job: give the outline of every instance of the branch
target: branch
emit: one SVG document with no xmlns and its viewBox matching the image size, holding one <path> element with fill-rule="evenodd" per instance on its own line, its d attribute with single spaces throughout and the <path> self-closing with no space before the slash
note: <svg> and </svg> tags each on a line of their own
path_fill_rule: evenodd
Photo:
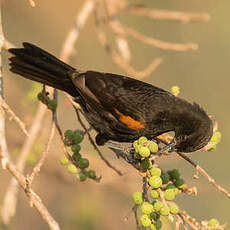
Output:
<svg viewBox="0 0 230 230">
<path fill-rule="evenodd" d="M 135 14 L 137 15 L 151 18 L 161 20 L 180 21 L 181 23 L 198 22 L 208 22 L 210 19 L 210 15 L 206 13 L 188 13 L 176 11 L 163 10 L 155 9 L 151 9 L 143 7 L 134 6 L 130 5 L 132 6 L 127 7 L 127 11 L 133 14 Z"/>
<path fill-rule="evenodd" d="M 92 12 L 94 8 L 96 1 L 94 0 L 86 0 L 81 10 L 77 16 L 76 17 L 75 21 L 75 25 L 71 28 L 66 37 L 63 43 L 63 46 L 60 53 L 60 57 L 63 61 L 67 62 L 70 56 L 73 52 L 74 48 L 74 46 L 79 36 L 80 31 L 81 31 L 85 24 L 88 18 Z"/>
<path fill-rule="evenodd" d="M 177 154 L 187 161 L 196 169 L 197 173 L 197 174 L 193 177 L 198 178 L 198 173 L 201 173 L 215 188 L 226 195 L 229 199 L 230 197 L 230 193 L 225 189 L 223 187 L 216 183 L 214 179 L 202 168 L 196 163 L 189 158 L 189 157 L 184 154 L 180 152 L 177 152 Z"/>
</svg>

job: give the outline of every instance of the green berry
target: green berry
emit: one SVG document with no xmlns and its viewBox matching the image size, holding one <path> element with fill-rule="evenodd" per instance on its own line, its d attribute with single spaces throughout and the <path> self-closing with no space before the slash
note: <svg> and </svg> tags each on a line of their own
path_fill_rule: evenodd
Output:
<svg viewBox="0 0 230 230">
<path fill-rule="evenodd" d="M 150 151 L 150 152 L 155 153 L 158 151 L 158 146 L 155 142 L 151 141 L 149 141 L 149 143 L 148 147 Z"/>
<path fill-rule="evenodd" d="M 95 179 L 96 177 L 96 172 L 93 170 L 89 170 L 87 173 L 88 177 L 91 179 Z"/>
<path fill-rule="evenodd" d="M 163 216 L 168 216 L 170 212 L 170 210 L 168 206 L 164 205 L 163 206 L 160 210 L 160 214 Z"/>
<path fill-rule="evenodd" d="M 77 179 L 82 182 L 86 180 L 87 178 L 87 177 L 83 172 L 79 172 L 77 175 Z"/>
<path fill-rule="evenodd" d="M 80 144 L 78 143 L 82 142 L 83 138 L 82 131 L 78 130 L 75 130 L 73 133 L 73 140 L 75 144 Z"/>
<path fill-rule="evenodd" d="M 172 94 L 174 95 L 178 95 L 180 92 L 180 88 L 177 86 L 172 86 L 171 89 Z"/>
<path fill-rule="evenodd" d="M 134 158 L 139 159 L 141 159 L 141 157 L 139 153 L 135 152 L 134 154 Z"/>
<path fill-rule="evenodd" d="M 160 196 L 159 195 L 158 191 L 154 190 L 151 190 L 150 193 L 151 197 L 155 199 L 156 199 Z"/>
<path fill-rule="evenodd" d="M 139 138 L 138 141 L 140 145 L 143 145 L 149 140 L 145 137 L 143 136 Z"/>
<path fill-rule="evenodd" d="M 219 225 L 219 221 L 217 219 L 213 218 L 210 220 L 209 219 L 208 226 L 211 227 L 218 227 Z"/>
<path fill-rule="evenodd" d="M 144 170 L 146 170 L 150 168 L 151 164 L 152 163 L 148 160 L 150 159 L 145 159 L 141 161 L 140 164 L 141 168 Z"/>
<path fill-rule="evenodd" d="M 69 165 L 68 166 L 68 172 L 72 174 L 73 174 L 77 173 L 77 169 L 75 165 L 71 164 Z"/>
<path fill-rule="evenodd" d="M 210 141 L 211 142 L 218 144 L 221 140 L 221 136 L 222 136 L 220 132 L 218 131 L 216 131 L 213 135 Z"/>
<path fill-rule="evenodd" d="M 153 224 L 150 225 L 150 230 L 157 230 L 156 226 Z"/>
<path fill-rule="evenodd" d="M 141 206 L 141 210 L 143 214 L 149 214 L 153 212 L 153 205 L 148 202 L 143 202 Z"/>
<path fill-rule="evenodd" d="M 142 227 L 141 225 L 140 230 L 147 230 L 147 228 L 143 226 Z"/>
<path fill-rule="evenodd" d="M 48 108 L 51 110 L 55 110 L 57 107 L 57 102 L 54 100 L 50 100 L 48 103 Z"/>
<path fill-rule="evenodd" d="M 166 186 L 166 190 L 169 189 L 175 189 L 177 187 L 173 184 L 169 184 Z"/>
<path fill-rule="evenodd" d="M 170 201 L 175 199 L 175 193 L 173 189 L 168 189 L 164 191 L 164 195 L 166 200 Z"/>
<path fill-rule="evenodd" d="M 171 179 L 175 179 L 176 180 L 180 178 L 180 172 L 176 169 L 171 170 L 167 171 L 167 172 L 171 178 Z"/>
<path fill-rule="evenodd" d="M 81 146 L 77 144 L 73 145 L 71 147 L 72 152 L 77 153 L 79 153 L 81 149 Z"/>
<path fill-rule="evenodd" d="M 74 160 L 78 162 L 82 157 L 81 154 L 77 153 L 74 153 L 72 156 Z"/>
<path fill-rule="evenodd" d="M 163 206 L 163 203 L 162 202 L 157 200 L 154 204 L 153 206 L 156 211 L 160 211 Z"/>
<path fill-rule="evenodd" d="M 141 225 L 145 227 L 149 227 L 151 225 L 151 221 L 148 215 L 144 214 L 140 217 L 140 219 Z"/>
<path fill-rule="evenodd" d="M 145 158 L 149 156 L 150 155 L 150 151 L 148 147 L 144 146 L 141 146 L 139 149 L 139 154 L 143 157 Z"/>
<path fill-rule="evenodd" d="M 158 188 L 162 185 L 162 181 L 161 177 L 157 176 L 153 176 L 149 178 L 149 184 L 150 184 L 152 188 Z"/>
<path fill-rule="evenodd" d="M 162 225 L 162 223 L 160 219 L 158 217 L 158 220 L 156 220 L 155 225 L 157 229 L 161 229 Z"/>
<path fill-rule="evenodd" d="M 80 160 L 79 158 L 78 165 L 80 169 L 84 169 L 88 167 L 89 167 L 89 160 L 85 158 L 81 158 Z"/>
<path fill-rule="evenodd" d="M 39 94 L 38 92 L 37 98 L 39 101 L 43 101 L 44 97 L 44 96 L 42 92 L 40 92 Z"/>
<path fill-rule="evenodd" d="M 215 145 L 212 145 L 208 150 L 208 151 L 212 151 L 216 150 L 217 146 L 216 143 Z"/>
<path fill-rule="evenodd" d="M 162 174 L 161 176 L 162 182 L 163 184 L 167 184 L 168 183 L 170 178 L 169 177 L 167 174 Z"/>
<path fill-rule="evenodd" d="M 181 188 L 181 185 L 182 187 L 185 183 L 184 179 L 180 178 L 178 179 L 174 182 L 174 183 L 176 187 Z"/>
<path fill-rule="evenodd" d="M 171 213 L 176 215 L 179 211 L 179 207 L 175 204 L 172 204 L 170 207 L 170 211 Z"/>
<path fill-rule="evenodd" d="M 156 167 L 154 167 L 150 169 L 150 172 L 152 176 L 161 176 L 161 169 Z"/>
<path fill-rule="evenodd" d="M 71 130 L 66 130 L 64 134 L 64 137 L 71 139 L 73 136 L 73 131 Z"/>
<path fill-rule="evenodd" d="M 69 161 L 67 157 L 63 156 L 65 157 L 62 157 L 60 160 L 60 164 L 63 165 L 67 165 Z"/>
<path fill-rule="evenodd" d="M 137 141 L 136 139 L 133 143 L 133 147 L 136 149 L 138 147 L 139 143 L 138 139 Z"/>
<path fill-rule="evenodd" d="M 134 192 L 133 195 L 133 199 L 134 203 L 138 205 L 142 203 L 143 201 L 143 197 L 141 192 Z"/>
<path fill-rule="evenodd" d="M 155 211 L 156 212 L 152 212 L 150 215 L 150 218 L 154 220 L 155 221 L 157 221 L 160 217 L 160 213 Z"/>
</svg>

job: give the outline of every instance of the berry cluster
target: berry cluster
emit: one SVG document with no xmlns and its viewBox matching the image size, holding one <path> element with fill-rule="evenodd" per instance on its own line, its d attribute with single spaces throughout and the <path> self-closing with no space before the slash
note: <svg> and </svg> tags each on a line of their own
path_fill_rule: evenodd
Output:
<svg viewBox="0 0 230 230">
<path fill-rule="evenodd" d="M 56 110 L 57 106 L 57 102 L 56 101 L 49 98 L 48 95 L 47 95 L 43 92 L 39 92 L 37 96 L 38 100 L 47 105 L 48 108 L 53 111 Z"/>
<path fill-rule="evenodd" d="M 176 169 L 166 171 L 162 171 L 154 162 L 152 156 L 157 153 L 158 149 L 158 145 L 154 142 L 149 140 L 145 137 L 140 137 L 138 140 L 134 141 L 133 146 L 135 150 L 134 157 L 140 161 L 140 166 L 143 176 L 146 177 L 147 184 L 143 192 L 134 192 L 133 196 L 133 200 L 135 204 L 141 211 L 141 215 L 139 219 L 139 223 L 141 224 L 141 230 L 149 229 L 152 230 L 159 230 L 162 226 L 161 217 L 168 217 L 171 219 L 178 214 L 180 210 L 178 206 L 174 201 L 175 197 L 179 194 L 183 192 L 187 193 L 188 189 L 187 186 L 181 176 L 180 172 Z M 216 219 L 212 219 L 207 222 L 208 227 L 218 227 L 219 223 Z"/>
<path fill-rule="evenodd" d="M 72 156 L 69 157 L 69 159 L 66 157 L 65 156 L 60 159 L 60 163 L 63 165 L 68 165 L 67 169 L 69 173 L 73 174 L 77 174 L 77 179 L 80 181 L 84 181 L 88 178 L 98 181 L 100 179 L 96 176 L 96 172 L 93 170 L 88 169 L 89 165 L 89 161 L 87 158 L 83 158 L 81 154 L 80 153 L 81 148 L 80 143 L 82 142 L 84 135 L 83 137 L 82 131 L 78 130 L 73 131 L 71 130 L 67 130 L 64 135 L 64 144 L 69 147 L 71 147 L 72 152 Z M 73 163 L 69 164 L 69 160 Z"/>
</svg>

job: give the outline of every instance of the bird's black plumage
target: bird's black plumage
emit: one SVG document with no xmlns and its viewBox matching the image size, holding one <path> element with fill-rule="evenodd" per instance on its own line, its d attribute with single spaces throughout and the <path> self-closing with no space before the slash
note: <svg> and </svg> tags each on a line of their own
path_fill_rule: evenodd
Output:
<svg viewBox="0 0 230 230">
<path fill-rule="evenodd" d="M 16 49 L 8 49 L 14 56 L 10 58 L 11 71 L 29 79 L 40 82 L 69 93 L 81 106 L 85 114 L 86 118 L 92 126 L 98 133 L 96 140 L 98 144 L 102 144 L 108 140 L 112 140 L 122 142 L 130 142 L 135 140 L 142 136 L 153 138 L 163 133 L 170 131 L 175 131 L 175 151 L 186 152 L 193 152 L 205 146 L 211 138 L 213 131 L 213 127 L 212 122 L 204 110 L 196 103 L 191 104 L 184 100 L 175 96 L 168 92 L 162 89 L 135 79 L 115 74 L 92 71 L 80 72 L 76 69 L 64 63 L 52 55 L 34 45 L 27 43 L 23 43 L 24 48 Z"/>
</svg>

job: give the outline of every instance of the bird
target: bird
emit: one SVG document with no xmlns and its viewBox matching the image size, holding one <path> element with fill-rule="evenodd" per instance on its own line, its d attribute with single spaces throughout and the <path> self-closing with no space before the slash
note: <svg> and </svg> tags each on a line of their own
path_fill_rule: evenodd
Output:
<svg viewBox="0 0 230 230">
<path fill-rule="evenodd" d="M 155 86 L 133 78 L 116 74 L 93 71 L 81 71 L 63 62 L 51 54 L 35 45 L 24 41 L 22 48 L 12 48 L 8 50 L 12 55 L 9 59 L 10 63 L 10 71 L 30 80 L 38 82 L 66 92 L 72 97 L 75 102 L 79 103 L 86 119 L 89 123 L 97 132 L 95 140 L 98 145 L 105 145 L 108 141 L 123 142 L 133 142 L 143 135 L 149 139 L 153 139 L 160 135 L 171 131 L 175 133 L 174 138 L 170 145 L 170 149 L 176 152 L 183 152 L 185 153 L 197 151 L 207 145 L 213 134 L 213 122 L 202 107 L 196 103 L 191 103 L 165 90 Z"/>
</svg>

